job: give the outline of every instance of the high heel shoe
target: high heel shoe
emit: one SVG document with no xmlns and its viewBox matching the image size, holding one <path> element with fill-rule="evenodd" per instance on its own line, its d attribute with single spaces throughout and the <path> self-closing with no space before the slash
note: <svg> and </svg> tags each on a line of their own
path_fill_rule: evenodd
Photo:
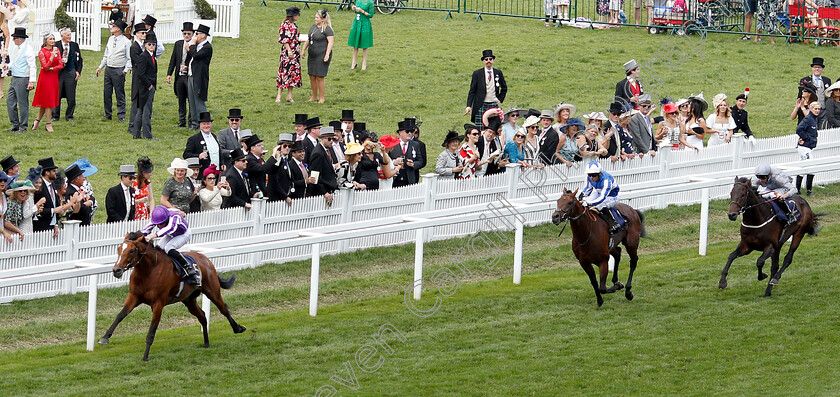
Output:
<svg viewBox="0 0 840 397">
<path fill-rule="evenodd" d="M 355 70 L 357 65 L 358 64 L 354 63 L 351 65 L 351 70 Z"/>
<path fill-rule="evenodd" d="M 54 130 L 52 126 L 52 122 L 47 122 L 46 124 L 45 122 L 45 127 L 46 131 L 50 132 L 54 132 Z"/>
<path fill-rule="evenodd" d="M 32 129 L 33 131 L 37 129 L 41 120 L 40 119 L 36 119 L 33 124 Z"/>
</svg>

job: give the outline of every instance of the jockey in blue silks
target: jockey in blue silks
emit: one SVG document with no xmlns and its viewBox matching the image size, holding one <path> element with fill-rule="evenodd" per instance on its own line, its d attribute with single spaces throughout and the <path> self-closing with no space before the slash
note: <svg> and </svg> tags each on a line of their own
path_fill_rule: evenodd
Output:
<svg viewBox="0 0 840 397">
<path fill-rule="evenodd" d="M 757 189 L 757 193 L 763 198 L 769 200 L 775 211 L 778 218 L 787 226 L 796 220 L 788 216 L 790 209 L 784 200 L 798 193 L 791 177 L 787 175 L 780 170 L 772 167 L 766 163 L 762 163 L 756 166 L 755 172 L 756 180 L 752 180 L 752 185 Z M 781 199 L 782 205 L 778 205 Z"/>
<path fill-rule="evenodd" d="M 588 165 L 586 171 L 587 174 L 586 185 L 583 190 L 583 199 L 581 200 L 583 207 L 593 207 L 599 210 L 600 215 L 607 223 L 610 227 L 610 231 L 611 237 L 620 227 L 614 216 L 611 209 L 615 207 L 618 202 L 618 198 L 619 188 L 613 177 L 608 173 L 602 170 L 598 161 L 591 161 Z"/>
<path fill-rule="evenodd" d="M 201 281 L 194 264 L 189 264 L 182 254 L 177 250 L 190 241 L 191 233 L 189 226 L 179 210 L 175 209 L 170 209 L 162 205 L 158 205 L 153 210 L 151 214 L 151 223 L 144 228 L 141 232 L 145 237 L 146 241 L 150 241 L 157 237 L 161 237 L 158 246 L 162 248 L 172 259 L 176 266 L 180 271 L 182 279 L 188 284 L 192 284 L 197 286 L 201 286 Z M 151 233 L 155 228 L 159 228 L 156 233 Z"/>
</svg>

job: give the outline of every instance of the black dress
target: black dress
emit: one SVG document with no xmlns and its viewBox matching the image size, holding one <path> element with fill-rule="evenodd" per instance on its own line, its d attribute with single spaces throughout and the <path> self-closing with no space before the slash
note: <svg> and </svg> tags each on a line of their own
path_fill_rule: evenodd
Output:
<svg viewBox="0 0 840 397">
<path fill-rule="evenodd" d="M 373 153 L 375 159 L 371 160 L 367 154 L 363 154 L 356 171 L 357 173 L 356 178 L 358 182 L 365 185 L 367 190 L 377 190 L 379 187 L 379 180 L 378 167 L 381 163 L 384 165 L 382 156 L 378 153 Z"/>
</svg>

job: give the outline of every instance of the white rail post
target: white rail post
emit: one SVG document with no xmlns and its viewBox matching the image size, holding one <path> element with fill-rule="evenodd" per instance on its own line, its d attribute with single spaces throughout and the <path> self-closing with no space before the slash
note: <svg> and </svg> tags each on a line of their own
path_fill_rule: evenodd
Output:
<svg viewBox="0 0 840 397">
<path fill-rule="evenodd" d="M 506 166 L 506 170 L 505 172 L 508 176 L 508 185 L 507 200 L 511 200 L 515 199 L 517 195 L 517 191 L 518 183 L 520 177 L 521 171 L 521 166 L 516 163 L 511 163 Z"/>
<path fill-rule="evenodd" d="M 79 241 L 80 225 L 81 221 L 75 220 L 62 221 L 64 225 L 64 232 L 66 240 L 67 251 L 67 261 L 73 261 L 79 259 L 79 252 L 77 245 Z M 68 294 L 76 294 L 76 278 L 69 278 L 64 281 L 65 291 Z"/>
<path fill-rule="evenodd" d="M 351 223 L 353 220 L 353 210 L 356 194 L 353 188 L 349 190 L 340 190 L 340 197 L 342 197 L 342 212 L 340 218 L 340 223 L 343 224 Z M 340 241 L 338 245 L 339 253 L 348 252 L 349 250 L 349 239 L 345 239 Z"/>
<path fill-rule="evenodd" d="M 423 272 L 424 229 L 419 227 L 416 231 L 415 253 L 414 274 L 414 291 L 413 295 L 415 300 L 421 299 L 422 282 Z"/>
<path fill-rule="evenodd" d="M 661 180 L 669 177 L 669 164 L 672 146 L 669 142 L 660 146 L 656 157 L 659 159 L 659 173 L 658 178 Z M 665 208 L 668 202 L 667 195 L 659 195 L 657 198 L 657 202 L 654 208 L 660 209 Z"/>
<path fill-rule="evenodd" d="M 318 305 L 319 276 L 320 268 L 320 243 L 314 243 L 312 246 L 311 280 L 310 289 L 310 301 L 309 314 L 313 317 L 317 315 Z"/>
<path fill-rule="evenodd" d="M 211 306 L 211 302 L 207 296 L 203 294 L 202 295 L 202 309 L 205 315 L 206 321 L 207 321 L 208 335 L 209 333 L 210 316 Z"/>
<path fill-rule="evenodd" d="M 738 169 L 742 167 L 742 158 L 745 141 L 744 138 L 746 134 L 739 132 L 732 136 L 731 144 L 733 148 L 733 170 Z"/>
<path fill-rule="evenodd" d="M 87 351 L 94 351 L 95 344 L 96 322 L 97 301 L 98 293 L 98 274 L 89 275 L 89 287 L 88 292 L 89 292 L 87 328 Z"/>
<path fill-rule="evenodd" d="M 699 255 L 706 256 L 708 235 L 709 209 L 709 200 L 710 192 L 709 188 L 703 188 L 701 198 L 701 211 L 700 228 Z"/>
<path fill-rule="evenodd" d="M 523 231 L 524 225 L 518 217 L 515 217 L 515 241 L 514 262 L 513 283 L 518 285 L 521 284 L 522 267 L 523 245 Z"/>
<path fill-rule="evenodd" d="M 249 212 L 253 222 L 252 231 L 252 236 L 256 236 L 264 234 L 264 222 L 266 206 L 265 203 L 266 203 L 265 199 L 251 198 L 251 203 L 252 207 Z M 262 256 L 262 252 L 256 252 L 249 255 L 249 263 L 250 267 L 256 267 L 260 264 Z"/>
<path fill-rule="evenodd" d="M 424 198 L 423 207 L 424 212 L 435 210 L 435 205 L 437 184 L 439 175 L 435 173 L 430 173 L 422 175 L 423 191 Z M 431 241 L 431 238 L 434 228 L 430 228 L 424 229 L 424 237 L 425 241 Z"/>
</svg>

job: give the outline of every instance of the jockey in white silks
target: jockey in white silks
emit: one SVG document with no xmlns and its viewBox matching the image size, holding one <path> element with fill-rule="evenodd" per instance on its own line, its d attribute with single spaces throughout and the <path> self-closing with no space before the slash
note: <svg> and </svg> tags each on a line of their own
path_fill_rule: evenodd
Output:
<svg viewBox="0 0 840 397">
<path fill-rule="evenodd" d="M 618 204 L 618 198 L 619 188 L 613 177 L 609 173 L 602 171 L 599 162 L 595 161 L 591 161 L 587 167 L 586 172 L 587 174 L 586 185 L 582 191 L 583 197 L 581 201 L 584 207 L 592 207 L 599 210 L 602 217 L 610 227 L 610 235 L 614 234 L 620 227 L 610 210 Z"/>
<path fill-rule="evenodd" d="M 798 193 L 791 177 L 787 175 L 779 169 L 773 168 L 768 163 L 762 163 L 756 166 L 755 172 L 756 180 L 752 180 L 752 184 L 756 189 L 758 194 L 764 199 L 771 200 L 770 204 L 774 207 L 776 214 L 781 221 L 788 225 L 795 220 L 787 216 L 790 210 L 784 200 Z M 781 198 L 782 205 L 778 205 Z"/>
</svg>

